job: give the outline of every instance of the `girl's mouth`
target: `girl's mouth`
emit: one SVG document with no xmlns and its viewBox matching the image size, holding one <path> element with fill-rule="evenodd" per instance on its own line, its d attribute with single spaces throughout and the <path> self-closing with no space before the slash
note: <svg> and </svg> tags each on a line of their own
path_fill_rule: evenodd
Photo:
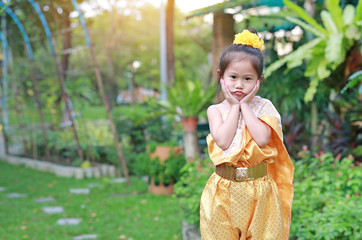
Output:
<svg viewBox="0 0 362 240">
<path fill-rule="evenodd" d="M 239 96 L 243 95 L 243 92 L 239 91 L 235 91 L 234 94 Z"/>
</svg>

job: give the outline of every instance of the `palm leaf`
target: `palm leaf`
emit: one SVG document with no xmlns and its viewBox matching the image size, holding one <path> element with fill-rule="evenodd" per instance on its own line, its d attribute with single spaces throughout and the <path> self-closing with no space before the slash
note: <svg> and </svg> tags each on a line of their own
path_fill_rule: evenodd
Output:
<svg viewBox="0 0 362 240">
<path fill-rule="evenodd" d="M 342 10 L 339 5 L 340 0 L 326 0 L 326 7 L 335 23 L 338 30 L 340 33 L 343 29 L 344 23 L 342 15 Z"/>
<path fill-rule="evenodd" d="M 335 23 L 332 18 L 331 14 L 327 11 L 323 10 L 321 13 L 321 16 L 323 23 L 329 34 L 337 34 L 339 32 Z"/>
<path fill-rule="evenodd" d="M 343 18 L 345 25 L 349 25 L 353 24 L 353 20 L 355 15 L 355 8 L 351 5 L 347 5 L 344 10 L 343 13 Z"/>
<path fill-rule="evenodd" d="M 337 33 L 335 34 L 330 35 L 330 38 L 328 39 L 325 51 L 325 58 L 331 63 L 333 63 L 333 65 L 337 65 L 344 61 L 345 55 L 345 51 L 343 45 L 343 33 Z"/>
<path fill-rule="evenodd" d="M 319 38 L 316 38 L 309 42 L 299 47 L 299 48 L 285 56 L 278 60 L 273 63 L 266 68 L 264 76 L 265 76 L 265 78 L 269 77 L 271 74 L 282 66 L 289 61 L 295 60 L 293 59 L 297 57 L 303 59 L 307 57 L 307 56 L 306 52 L 318 44 L 323 40 Z"/>
<path fill-rule="evenodd" d="M 358 71 L 351 75 L 348 79 L 349 82 L 346 85 L 341 91 L 342 95 L 347 89 L 352 88 L 356 85 L 358 84 L 356 83 L 362 82 L 362 70 Z"/>
<path fill-rule="evenodd" d="M 308 24 L 296 18 L 288 16 L 286 16 L 285 19 L 289 21 L 298 25 L 304 29 L 310 32 L 316 36 L 325 39 L 326 37 L 326 35 L 311 25 Z"/>
<path fill-rule="evenodd" d="M 356 8 L 356 13 L 354 17 L 354 22 L 356 22 L 357 24 L 357 22 L 362 20 L 362 1 L 358 1 L 358 4 Z"/>
<path fill-rule="evenodd" d="M 325 35 L 327 35 L 327 33 L 325 29 L 317 23 L 317 21 L 311 17 L 308 13 L 304 11 L 305 10 L 292 2 L 288 0 L 283 0 L 284 4 L 294 12 L 301 18 L 312 26 L 317 29 Z"/>
</svg>

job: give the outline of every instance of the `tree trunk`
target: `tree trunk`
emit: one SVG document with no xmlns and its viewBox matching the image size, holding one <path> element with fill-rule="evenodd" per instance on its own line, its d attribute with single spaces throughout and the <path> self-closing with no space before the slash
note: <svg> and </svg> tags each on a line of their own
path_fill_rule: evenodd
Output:
<svg viewBox="0 0 362 240">
<path fill-rule="evenodd" d="M 196 118 L 183 118 L 182 120 L 183 132 L 184 130 L 183 136 L 185 152 L 185 156 L 187 161 L 192 161 L 200 157 L 200 151 L 197 132 L 197 125 L 198 119 Z"/>
<path fill-rule="evenodd" d="M 64 80 L 66 80 L 67 70 L 68 72 L 69 63 L 70 53 L 67 53 L 62 56 L 61 64 L 62 63 L 63 76 Z M 63 50 L 70 49 L 72 45 L 71 43 L 72 37 L 72 31 L 66 31 L 63 36 Z M 69 9 L 64 9 L 64 15 L 66 16 L 64 19 L 64 29 L 69 29 L 71 26 L 70 18 L 69 16 L 70 12 Z"/>
<path fill-rule="evenodd" d="M 175 63 L 174 56 L 174 6 L 175 0 L 169 0 L 167 1 L 166 12 L 166 35 L 167 55 L 167 78 L 170 86 L 173 86 L 175 82 L 175 74 L 174 61 Z"/>
<path fill-rule="evenodd" d="M 235 32 L 234 31 L 234 22 L 233 15 L 229 14 L 226 14 L 222 12 L 215 12 L 213 15 L 213 31 L 212 36 L 213 34 L 212 49 L 212 77 L 211 81 L 215 81 L 217 79 L 217 71 L 220 57 L 225 48 L 230 45 L 233 41 Z"/>
</svg>

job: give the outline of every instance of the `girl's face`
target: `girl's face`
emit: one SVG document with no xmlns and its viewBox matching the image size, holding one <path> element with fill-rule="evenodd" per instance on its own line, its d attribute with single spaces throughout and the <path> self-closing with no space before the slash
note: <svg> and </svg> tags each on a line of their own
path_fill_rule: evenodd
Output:
<svg viewBox="0 0 362 240">
<path fill-rule="evenodd" d="M 221 76 L 231 93 L 236 99 L 240 101 L 242 99 L 251 92 L 254 88 L 256 84 L 258 79 L 258 75 L 251 62 L 248 58 L 244 58 L 244 59 L 236 61 L 231 62 L 227 67 L 225 71 L 223 76 Z"/>
</svg>

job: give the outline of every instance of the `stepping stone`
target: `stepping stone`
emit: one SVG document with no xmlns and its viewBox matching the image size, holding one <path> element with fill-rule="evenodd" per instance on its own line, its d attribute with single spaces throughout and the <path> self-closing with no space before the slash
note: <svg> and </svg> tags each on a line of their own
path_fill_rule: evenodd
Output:
<svg viewBox="0 0 362 240">
<path fill-rule="evenodd" d="M 26 194 L 14 193 L 10 193 L 6 195 L 8 196 L 6 197 L 11 198 L 24 198 L 28 196 Z"/>
<path fill-rule="evenodd" d="M 41 203 L 49 202 L 54 201 L 54 198 L 52 197 L 47 197 L 43 198 L 35 199 L 36 202 Z"/>
<path fill-rule="evenodd" d="M 124 178 L 116 178 L 111 180 L 110 179 L 110 183 L 125 183 L 126 181 L 126 179 Z"/>
<path fill-rule="evenodd" d="M 95 183 L 92 183 L 87 185 L 89 186 L 87 187 L 91 188 L 98 187 L 98 188 L 103 186 L 103 185 Z"/>
<path fill-rule="evenodd" d="M 4 191 L 6 189 L 4 187 L 0 186 L 0 192 Z"/>
<path fill-rule="evenodd" d="M 57 222 L 57 225 L 77 225 L 83 220 L 79 218 L 61 218 L 63 219 L 59 219 Z"/>
<path fill-rule="evenodd" d="M 70 193 L 77 194 L 88 194 L 90 193 L 90 189 L 88 188 L 81 188 L 77 189 L 70 189 Z"/>
<path fill-rule="evenodd" d="M 77 236 L 72 239 L 76 240 L 80 240 L 91 239 L 95 239 L 97 238 L 97 234 L 85 234 L 83 235 Z"/>
<path fill-rule="evenodd" d="M 60 213 L 64 212 L 64 211 L 63 207 L 59 206 L 54 206 L 56 207 L 43 207 L 43 211 L 48 214 L 53 214 Z"/>
</svg>

